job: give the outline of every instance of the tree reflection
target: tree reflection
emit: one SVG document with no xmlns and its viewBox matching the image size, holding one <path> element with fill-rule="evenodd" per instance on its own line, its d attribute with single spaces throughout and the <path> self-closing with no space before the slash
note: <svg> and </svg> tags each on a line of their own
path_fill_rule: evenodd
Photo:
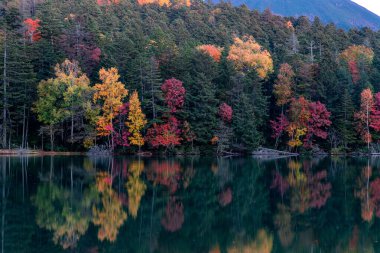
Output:
<svg viewBox="0 0 380 253">
<path fill-rule="evenodd" d="M 180 229 L 181 229 L 182 225 L 184 221 L 184 208 L 182 202 L 178 201 L 175 197 L 171 196 L 168 201 L 165 210 L 165 214 L 161 221 L 161 223 L 167 231 L 174 232 Z"/>
<path fill-rule="evenodd" d="M 144 169 L 144 164 L 143 162 L 139 160 L 140 161 L 135 161 L 130 164 L 129 169 L 128 182 L 127 180 L 126 186 L 128 193 L 128 209 L 130 213 L 133 218 L 136 218 L 140 204 L 141 199 L 145 192 L 147 187 L 145 183 L 141 180 L 140 176 Z"/>
<path fill-rule="evenodd" d="M 179 186 L 179 181 L 181 178 L 181 168 L 180 164 L 176 161 L 172 160 L 165 160 L 163 161 L 153 161 L 150 166 L 150 170 L 147 171 L 147 176 L 149 180 L 153 181 L 157 184 L 160 184 L 166 186 L 169 190 L 172 193 L 176 192 Z"/>
<path fill-rule="evenodd" d="M 363 220 L 369 222 L 372 220 L 374 211 L 374 206 L 372 201 L 370 198 L 370 178 L 372 174 L 372 169 L 368 162 L 368 165 L 362 169 L 360 177 L 357 180 L 357 188 L 358 188 L 355 192 L 355 196 L 360 199 L 361 207 L 361 216 Z"/>
<path fill-rule="evenodd" d="M 58 186 L 52 182 L 50 183 L 44 183 L 38 186 L 37 193 L 31 200 L 37 209 L 36 214 L 36 221 L 39 226 L 48 230 L 53 231 L 53 241 L 57 244 L 61 245 L 64 249 L 76 247 L 77 243 L 82 235 L 86 234 L 91 218 L 91 205 L 96 196 L 92 190 L 92 189 L 87 190 L 83 195 L 82 199 L 76 200 L 71 191 Z"/>
<path fill-rule="evenodd" d="M 289 208 L 283 204 L 279 204 L 277 208 L 278 210 L 277 214 L 275 214 L 274 219 L 274 224 L 277 229 L 277 232 L 282 246 L 287 247 L 291 244 L 294 238 L 294 233 L 292 229 L 291 217 L 291 213 Z"/>
<path fill-rule="evenodd" d="M 325 170 L 320 171 L 313 174 L 310 167 L 306 166 L 302 171 L 302 165 L 297 161 L 290 161 L 288 165 L 289 171 L 288 175 L 287 180 L 291 188 L 291 206 L 293 211 L 297 211 L 303 213 L 310 208 L 320 208 L 325 205 L 328 199 L 331 195 L 331 183 L 327 181 L 327 171 Z M 279 183 L 273 182 L 272 184 L 278 185 Z M 281 185 L 286 185 L 283 181 Z"/>
<path fill-rule="evenodd" d="M 263 229 L 260 229 L 254 240 L 250 242 L 246 243 L 236 243 L 230 247 L 228 248 L 227 252 L 230 253 L 268 253 L 272 252 L 273 244 L 273 236 L 267 232 Z"/>
<path fill-rule="evenodd" d="M 107 172 L 102 172 L 97 174 L 96 183 L 97 189 L 100 194 L 101 198 L 101 205 L 94 205 L 92 210 L 93 212 L 93 223 L 100 226 L 98 232 L 98 239 L 102 241 L 106 239 L 112 242 L 116 240 L 119 228 L 122 226 L 127 217 L 127 213 L 123 210 L 121 201 L 119 199 L 116 193 L 112 188 L 112 178 Z"/>
</svg>

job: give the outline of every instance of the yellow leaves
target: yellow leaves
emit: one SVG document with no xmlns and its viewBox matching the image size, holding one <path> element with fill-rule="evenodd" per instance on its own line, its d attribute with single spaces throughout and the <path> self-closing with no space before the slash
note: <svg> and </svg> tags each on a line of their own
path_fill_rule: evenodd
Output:
<svg viewBox="0 0 380 253">
<path fill-rule="evenodd" d="M 366 64 L 371 64 L 373 60 L 374 56 L 374 53 L 372 49 L 367 47 L 363 45 L 353 45 L 351 46 L 350 46 L 346 49 L 340 54 L 340 58 L 347 62 L 347 63 L 352 62 L 362 62 Z"/>
<path fill-rule="evenodd" d="M 137 91 L 134 91 L 130 97 L 129 102 L 129 109 L 128 120 L 126 123 L 127 126 L 131 135 L 129 138 L 130 142 L 132 145 L 136 145 L 140 147 L 145 144 L 144 143 L 144 139 L 142 136 L 141 131 L 147 123 L 146 117 L 141 108 L 141 104 L 139 100 Z"/>
<path fill-rule="evenodd" d="M 106 136 L 110 134 L 113 126 L 112 121 L 114 117 L 118 115 L 119 109 L 122 104 L 122 100 L 128 95 L 128 90 L 124 86 L 124 84 L 119 81 L 119 76 L 117 68 L 111 68 L 107 70 L 103 68 L 99 72 L 99 77 L 102 83 L 95 85 L 95 93 L 93 97 L 93 100 L 95 103 L 100 100 L 104 103 L 102 105 L 102 109 L 103 115 L 98 119 L 97 125 L 98 135 L 102 136 Z"/>
<path fill-rule="evenodd" d="M 92 211 L 93 215 L 93 223 L 100 226 L 98 233 L 98 239 L 102 241 L 106 239 L 112 242 L 116 240 L 117 235 L 119 229 L 127 218 L 126 212 L 124 211 L 116 193 L 112 188 L 112 180 L 109 174 L 104 172 L 105 173 L 100 173 L 97 177 L 97 186 L 98 190 L 101 194 L 101 207 L 94 206 Z"/>
<path fill-rule="evenodd" d="M 128 208 L 130 213 L 133 218 L 137 217 L 138 210 L 140 205 L 141 199 L 145 192 L 147 187 L 145 183 L 141 180 L 140 176 L 144 168 L 144 163 L 141 161 L 134 161 L 130 166 L 129 170 L 130 174 L 128 177 L 128 181 L 126 185 L 126 186 L 128 193 Z"/>
<path fill-rule="evenodd" d="M 264 229 L 260 229 L 254 240 L 250 242 L 242 244 L 240 243 L 235 244 L 227 249 L 227 253 L 268 253 L 272 252 L 273 244 L 273 235 L 269 234 Z"/>
<path fill-rule="evenodd" d="M 246 71 L 254 70 L 260 78 L 264 79 L 269 73 L 273 72 L 273 62 L 270 53 L 266 50 L 262 49 L 261 45 L 256 42 L 252 36 L 244 36 L 243 39 L 236 37 L 234 38 L 234 42 L 230 49 L 227 59 L 234 62 L 235 68 L 239 71 L 245 72 Z"/>
<path fill-rule="evenodd" d="M 307 132 L 307 128 L 305 127 L 301 128 L 297 128 L 297 127 L 294 123 L 290 124 L 287 130 L 288 133 L 291 139 L 288 141 L 288 145 L 291 147 L 297 147 L 302 145 L 301 137 L 305 135 Z"/>
</svg>

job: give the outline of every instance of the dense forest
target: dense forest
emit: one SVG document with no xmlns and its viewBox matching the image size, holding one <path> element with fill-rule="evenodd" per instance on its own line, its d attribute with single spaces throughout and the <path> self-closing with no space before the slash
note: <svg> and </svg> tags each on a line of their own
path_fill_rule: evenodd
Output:
<svg viewBox="0 0 380 253">
<path fill-rule="evenodd" d="M 182 153 L 247 153 L 261 146 L 301 152 L 320 149 L 341 152 L 377 150 L 380 135 L 380 33 L 366 28 L 345 31 L 332 24 L 324 25 L 317 17 L 311 22 L 307 17 L 285 18 L 274 15 L 268 10 L 261 13 L 249 10 L 246 6 L 234 7 L 227 3 L 213 4 L 201 1 L 99 0 L 41 0 L 37 1 L 17 0 L 7 0 L 0 2 L 0 76 L 1 116 L 0 143 L 2 148 L 31 148 L 61 151 L 78 151 L 90 149 L 101 149 L 129 153 L 144 151 Z"/>
</svg>

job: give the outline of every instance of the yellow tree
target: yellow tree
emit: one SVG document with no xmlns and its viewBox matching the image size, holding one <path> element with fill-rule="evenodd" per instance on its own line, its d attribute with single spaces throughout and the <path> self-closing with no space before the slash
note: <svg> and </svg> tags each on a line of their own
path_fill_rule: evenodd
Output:
<svg viewBox="0 0 380 253">
<path fill-rule="evenodd" d="M 102 241 L 106 239 L 112 242 L 116 240 L 119 229 L 124 223 L 127 218 L 127 214 L 124 210 L 116 192 L 112 188 L 112 179 L 110 175 L 106 172 L 102 172 L 97 175 L 96 183 L 97 189 L 100 194 L 101 204 L 99 205 L 94 205 L 92 210 L 93 218 L 93 223 L 100 226 L 98 233 L 98 239 Z"/>
<path fill-rule="evenodd" d="M 81 70 L 77 61 L 71 61 L 67 59 L 61 64 L 57 64 L 55 68 L 55 72 L 56 78 L 59 82 L 64 84 L 65 90 L 63 94 L 64 100 L 64 105 L 68 112 L 69 117 L 71 122 L 70 137 L 70 142 L 73 143 L 74 141 L 74 124 L 75 118 L 83 117 L 85 113 L 85 105 L 87 101 L 90 97 L 92 88 L 89 86 L 90 82 L 89 78 Z"/>
<path fill-rule="evenodd" d="M 99 72 L 99 77 L 102 82 L 94 86 L 95 90 L 95 93 L 93 97 L 94 102 L 102 101 L 102 115 L 98 118 L 97 125 L 97 131 L 99 136 L 107 136 L 111 135 L 111 145 L 112 149 L 114 148 L 113 133 L 113 120 L 118 114 L 124 98 L 128 95 L 128 90 L 125 88 L 124 84 L 119 81 L 120 76 L 117 69 L 115 68 L 106 69 L 102 68 Z"/>
<path fill-rule="evenodd" d="M 241 39 L 235 36 L 234 42 L 230 49 L 227 59 L 233 62 L 236 69 L 243 72 L 252 70 L 256 71 L 257 75 L 262 79 L 266 77 L 269 73 L 273 72 L 273 61 L 271 56 L 268 51 L 263 49 L 260 44 L 256 42 L 252 36 L 245 36 Z"/>
<path fill-rule="evenodd" d="M 139 177 L 144 169 L 144 163 L 140 160 L 136 162 L 132 162 L 129 168 L 129 172 L 128 181 L 126 184 L 126 186 L 128 193 L 128 208 L 130 213 L 133 218 L 137 217 L 138 210 L 140 205 L 141 199 L 145 193 L 147 187 L 143 180 Z"/>
<path fill-rule="evenodd" d="M 142 136 L 141 131 L 147 123 L 146 117 L 141 108 L 141 103 L 140 103 L 137 91 L 134 91 L 130 97 L 129 102 L 129 109 L 128 120 L 126 124 L 131 135 L 129 138 L 130 142 L 133 145 L 137 145 L 139 148 L 139 152 L 141 147 L 143 144 L 144 146 L 144 139 Z"/>
</svg>

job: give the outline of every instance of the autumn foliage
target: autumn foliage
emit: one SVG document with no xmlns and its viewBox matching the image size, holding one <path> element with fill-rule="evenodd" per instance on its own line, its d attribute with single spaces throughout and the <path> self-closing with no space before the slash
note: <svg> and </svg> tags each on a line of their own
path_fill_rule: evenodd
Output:
<svg viewBox="0 0 380 253">
<path fill-rule="evenodd" d="M 369 67 L 372 63 L 374 57 L 374 53 L 372 49 L 367 47 L 363 45 L 353 45 L 351 46 L 350 46 L 346 49 L 340 54 L 340 58 L 347 64 L 352 77 L 353 83 L 357 83 L 360 79 L 360 71 L 359 67 L 363 69 L 365 69 Z"/>
<path fill-rule="evenodd" d="M 165 214 L 163 218 L 161 219 L 161 223 L 166 230 L 170 232 L 174 232 L 180 229 L 181 228 L 184 221 L 184 208 L 182 202 L 178 201 L 175 197 L 170 197 L 165 209 Z"/>
<path fill-rule="evenodd" d="M 291 98 L 292 94 L 293 79 L 295 75 L 295 74 L 292 68 L 289 64 L 285 63 L 286 64 L 281 64 L 278 76 L 276 82 L 274 86 L 274 90 L 273 92 L 277 100 L 276 103 L 279 106 L 283 106 L 289 102 Z"/>
<path fill-rule="evenodd" d="M 214 45 L 209 44 L 205 44 L 197 47 L 197 51 L 198 50 L 203 53 L 208 55 L 212 58 L 213 58 L 215 62 L 220 62 L 221 57 L 223 49 L 222 47 L 218 47 Z"/>
<path fill-rule="evenodd" d="M 142 111 L 141 106 L 141 104 L 139 100 L 137 91 L 134 91 L 131 96 L 129 102 L 129 107 L 128 122 L 127 120 L 126 124 L 128 127 L 129 132 L 131 135 L 129 138 L 131 144 L 136 145 L 140 148 L 144 144 L 144 140 L 142 136 L 141 131 L 147 123 L 147 121 L 145 115 Z"/>
<path fill-rule="evenodd" d="M 354 114 L 358 122 L 357 125 L 357 129 L 363 141 L 367 143 L 368 147 L 372 140 L 372 136 L 370 132 L 370 126 L 371 122 L 370 121 L 371 119 L 370 114 L 373 108 L 374 104 L 372 91 L 368 88 L 362 91 L 361 95 L 361 99 L 360 110 Z"/>
<path fill-rule="evenodd" d="M 24 20 L 24 23 L 26 27 L 25 37 L 31 42 L 35 42 L 41 39 L 41 33 L 38 29 L 40 28 L 40 24 L 41 20 L 37 19 L 28 18 Z"/>
<path fill-rule="evenodd" d="M 181 131 L 180 127 L 180 123 L 174 116 L 168 118 L 167 122 L 162 124 L 158 124 L 154 123 L 152 128 L 148 129 L 146 136 L 146 140 L 149 142 L 152 147 L 156 148 L 161 146 L 166 147 L 166 148 L 175 146 L 180 144 L 180 141 L 183 139 L 180 137 Z"/>
<path fill-rule="evenodd" d="M 232 118 L 233 111 L 231 107 L 227 104 L 226 103 L 222 103 L 219 107 L 219 115 L 223 121 L 227 123 L 231 122 Z"/>
<path fill-rule="evenodd" d="M 184 103 L 185 95 L 186 91 L 184 87 L 182 82 L 174 78 L 173 78 L 166 80 L 161 87 L 162 93 L 163 91 L 165 101 L 169 108 L 171 113 L 175 113 L 176 112 L 183 107 Z"/>
<path fill-rule="evenodd" d="M 288 134 L 289 140 L 288 145 L 293 148 L 304 145 L 306 147 L 312 147 L 313 138 L 317 137 L 322 139 L 326 139 L 328 135 L 327 130 L 332 123 L 330 119 L 331 114 L 327 109 L 324 104 L 318 101 L 316 102 L 310 102 L 302 96 L 297 99 L 292 97 L 287 113 L 288 117 L 283 113 L 275 120 L 271 120 L 270 123 L 273 131 L 272 138 L 276 138 L 276 142 L 285 130 Z"/>
<path fill-rule="evenodd" d="M 137 0 L 137 1 L 139 5 L 156 4 L 160 6 L 165 6 L 170 7 L 171 5 L 171 4 L 170 0 Z"/>
<path fill-rule="evenodd" d="M 244 36 L 242 39 L 237 37 L 234 38 L 234 42 L 230 49 L 227 59 L 233 62 L 236 69 L 243 72 L 254 70 L 260 78 L 264 78 L 273 71 L 273 62 L 272 58 L 270 54 L 267 50 L 262 49 L 261 45 L 257 43 L 255 39 L 251 36 Z"/>
<path fill-rule="evenodd" d="M 99 72 L 99 77 L 102 83 L 97 84 L 96 83 L 94 87 L 96 91 L 93 97 L 94 102 L 101 101 L 102 103 L 102 116 L 100 116 L 97 125 L 98 136 L 106 136 L 110 135 L 113 131 L 113 120 L 118 114 L 120 108 L 122 104 L 122 100 L 128 95 L 128 90 L 124 86 L 119 80 L 119 76 L 117 68 L 111 68 L 107 70 L 103 68 Z"/>
</svg>

